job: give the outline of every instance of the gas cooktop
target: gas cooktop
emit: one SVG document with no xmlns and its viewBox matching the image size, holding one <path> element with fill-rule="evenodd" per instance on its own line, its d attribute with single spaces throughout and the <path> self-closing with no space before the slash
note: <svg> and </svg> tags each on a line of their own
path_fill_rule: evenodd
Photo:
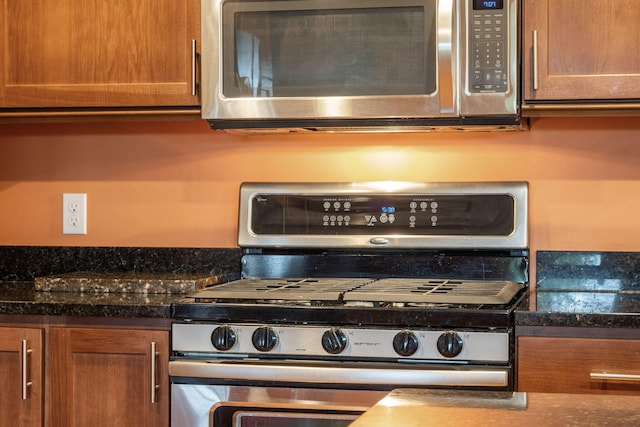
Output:
<svg viewBox="0 0 640 427">
<path fill-rule="evenodd" d="M 279 304 L 335 305 L 356 306 L 378 306 L 382 305 L 403 306 L 415 306 L 437 304 L 501 305 L 507 305 L 523 289 L 525 285 L 509 281 L 396 278 L 373 279 L 369 278 L 294 278 L 272 279 L 257 278 L 240 280 L 204 289 L 191 295 L 197 302 L 220 302 Z"/>
</svg>

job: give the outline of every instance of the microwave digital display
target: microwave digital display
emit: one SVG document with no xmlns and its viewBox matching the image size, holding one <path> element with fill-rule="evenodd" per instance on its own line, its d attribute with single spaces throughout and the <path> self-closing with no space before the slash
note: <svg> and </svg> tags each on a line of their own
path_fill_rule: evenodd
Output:
<svg viewBox="0 0 640 427">
<path fill-rule="evenodd" d="M 474 0 L 473 10 L 486 10 L 503 9 L 504 5 L 503 4 L 503 0 Z"/>
</svg>

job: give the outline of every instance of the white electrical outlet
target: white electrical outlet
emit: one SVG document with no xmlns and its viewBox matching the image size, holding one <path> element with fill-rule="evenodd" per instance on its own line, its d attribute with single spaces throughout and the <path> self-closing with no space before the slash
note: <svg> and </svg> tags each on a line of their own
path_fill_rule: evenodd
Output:
<svg viewBox="0 0 640 427">
<path fill-rule="evenodd" d="M 87 197 L 86 193 L 63 193 L 63 234 L 87 234 Z"/>
</svg>

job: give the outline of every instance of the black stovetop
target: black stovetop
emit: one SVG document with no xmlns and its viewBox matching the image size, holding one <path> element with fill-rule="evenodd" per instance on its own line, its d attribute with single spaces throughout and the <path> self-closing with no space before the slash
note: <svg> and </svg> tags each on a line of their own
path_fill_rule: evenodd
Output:
<svg viewBox="0 0 640 427">
<path fill-rule="evenodd" d="M 244 279 L 206 288 L 189 295 L 197 302 L 205 302 L 271 305 L 316 306 L 374 307 L 408 307 L 437 308 L 457 306 L 470 307 L 507 306 L 525 286 L 511 281 L 443 279 L 425 278 L 306 278 L 273 278 L 271 279 Z"/>
<path fill-rule="evenodd" d="M 485 328 L 510 328 L 513 324 L 513 312 L 528 293 L 528 253 L 466 252 L 444 253 L 436 252 L 408 251 L 401 254 L 362 254 L 354 256 L 338 252 L 310 253 L 296 255 L 276 253 L 245 254 L 243 258 L 243 279 L 215 286 L 196 292 L 173 306 L 173 316 L 176 320 L 296 324 L 428 327 Z M 278 271 L 291 273 L 284 278 L 275 276 Z"/>
</svg>

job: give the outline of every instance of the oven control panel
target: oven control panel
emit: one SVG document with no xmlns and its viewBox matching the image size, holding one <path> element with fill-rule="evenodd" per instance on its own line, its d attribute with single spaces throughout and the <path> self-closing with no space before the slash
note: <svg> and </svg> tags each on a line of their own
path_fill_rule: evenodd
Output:
<svg viewBox="0 0 640 427">
<path fill-rule="evenodd" d="M 265 195 L 258 196 L 253 199 L 251 227 L 254 233 L 268 235 L 273 234 L 321 235 L 330 234 L 366 234 L 374 231 L 393 234 L 460 235 L 510 235 L 514 230 L 514 198 L 509 195 L 430 195 L 412 196 L 390 195 L 359 195 L 355 194 L 312 196 L 288 195 Z"/>
<path fill-rule="evenodd" d="M 342 248 L 361 247 L 460 248 L 497 248 L 524 249 L 528 247 L 527 223 L 527 183 L 476 183 L 472 184 L 450 183 L 426 184 L 380 183 L 350 184 L 278 184 L 250 183 L 242 185 L 239 228 L 239 243 L 241 247 L 337 247 Z"/>
<path fill-rule="evenodd" d="M 378 329 L 347 327 L 244 324 L 174 323 L 172 327 L 172 352 L 190 354 L 242 356 L 251 357 L 266 355 L 282 357 L 333 357 L 363 359 L 403 359 L 481 362 L 492 362 L 503 363 L 509 361 L 509 334 L 505 332 L 487 332 L 420 329 Z"/>
</svg>

